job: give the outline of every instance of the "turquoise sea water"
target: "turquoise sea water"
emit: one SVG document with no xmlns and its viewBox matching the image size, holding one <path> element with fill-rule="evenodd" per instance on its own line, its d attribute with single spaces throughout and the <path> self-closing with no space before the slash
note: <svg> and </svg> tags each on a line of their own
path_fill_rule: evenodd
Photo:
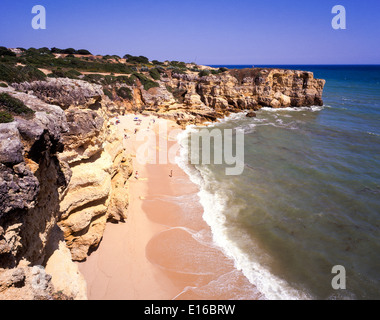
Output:
<svg viewBox="0 0 380 320">
<path fill-rule="evenodd" d="M 324 107 L 319 107 L 276 110 L 264 108 L 257 112 L 257 118 L 246 118 L 244 114 L 235 114 L 207 128 L 234 129 L 244 132 L 245 168 L 241 176 L 225 176 L 225 165 L 187 165 L 187 171 L 199 185 L 201 202 L 205 210 L 204 218 L 212 229 L 214 241 L 234 260 L 237 268 L 269 299 L 297 298 L 302 299 L 380 299 L 380 66 L 281 66 L 281 68 L 313 71 L 315 77 L 325 79 L 326 83 L 323 95 Z M 332 288 L 332 268 L 336 265 L 342 265 L 346 271 L 346 290 L 336 290 Z M 192 127 L 188 131 L 196 132 L 200 128 Z M 226 66 L 236 68 L 252 66 Z"/>
</svg>

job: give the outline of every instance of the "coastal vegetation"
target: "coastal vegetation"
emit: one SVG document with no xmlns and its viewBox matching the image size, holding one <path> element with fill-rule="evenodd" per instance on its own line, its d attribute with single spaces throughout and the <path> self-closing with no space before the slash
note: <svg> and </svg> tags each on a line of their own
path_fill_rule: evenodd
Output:
<svg viewBox="0 0 380 320">
<path fill-rule="evenodd" d="M 159 86 L 158 82 L 163 78 L 167 78 L 169 74 L 185 74 L 190 71 L 198 70 L 196 64 L 189 64 L 179 61 L 169 61 L 161 62 L 157 60 L 150 61 L 147 57 L 141 55 L 137 56 L 126 54 L 121 58 L 117 55 L 92 55 L 90 51 L 83 49 L 77 50 L 73 48 L 61 49 L 54 47 L 50 49 L 46 47 L 40 48 L 31 48 L 27 49 L 23 48 L 11 49 L 0 47 L 0 81 L 3 81 L 2 87 L 7 84 L 29 82 L 51 78 L 66 78 L 86 81 L 92 83 L 101 85 L 106 96 L 113 100 L 117 98 L 130 100 L 132 97 L 130 88 L 120 88 L 120 84 L 130 87 L 141 85 L 145 91 Z"/>
<path fill-rule="evenodd" d="M 21 115 L 26 117 L 30 116 L 34 114 L 34 111 L 26 106 L 22 101 L 18 99 L 11 96 L 10 94 L 6 93 L 1 93 L 0 96 L 0 123 L 5 123 L 12 122 L 13 120 L 13 115 Z"/>
<path fill-rule="evenodd" d="M 10 63 L 0 63 L 0 80 L 9 83 L 7 84 L 14 83 L 18 83 L 26 81 L 44 80 L 46 78 L 45 74 L 32 65 L 25 65 L 27 66 L 19 65 L 13 65 Z"/>
</svg>

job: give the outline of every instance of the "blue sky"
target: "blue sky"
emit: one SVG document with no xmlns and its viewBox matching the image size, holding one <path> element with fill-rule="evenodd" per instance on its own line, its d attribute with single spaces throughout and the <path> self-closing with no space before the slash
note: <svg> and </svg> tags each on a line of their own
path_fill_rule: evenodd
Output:
<svg viewBox="0 0 380 320">
<path fill-rule="evenodd" d="M 0 0 L 1 17 L 0 22 L 0 45 L 8 47 L 49 47 L 87 49 L 96 54 L 116 54 L 122 56 L 127 53 L 134 55 L 143 55 L 153 60 L 178 60 L 203 64 L 374 64 L 380 64 L 380 0 L 323 0 L 317 1 L 295 0 L 150 0 L 90 0 Z M 44 5 L 47 12 L 47 30 L 35 30 L 30 26 L 33 16 L 31 12 L 33 5 Z M 334 16 L 331 12 L 332 7 L 338 4 L 345 6 L 347 15 L 347 30 L 334 30 L 331 26 L 331 21 Z"/>
</svg>

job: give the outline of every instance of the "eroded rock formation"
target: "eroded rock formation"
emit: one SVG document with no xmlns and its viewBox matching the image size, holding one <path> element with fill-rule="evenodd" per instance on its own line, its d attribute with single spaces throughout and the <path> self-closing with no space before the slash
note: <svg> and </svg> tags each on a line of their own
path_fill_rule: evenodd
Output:
<svg viewBox="0 0 380 320">
<path fill-rule="evenodd" d="M 72 96 L 85 103 L 79 106 L 71 103 L 71 94 L 67 100 L 62 93 L 61 85 L 72 80 L 66 79 L 52 83 L 58 84 L 55 89 L 49 81 L 47 92 L 39 89 L 45 85 L 38 83 L 18 85 L 19 90 L 23 89 L 25 93 L 17 92 L 12 88 L 0 88 L 3 91 L 22 101 L 35 112 L 34 116 L 27 119 L 15 116 L 15 121 L 0 125 L 0 295 L 6 298 L 54 298 L 54 292 L 61 291 L 65 297 L 83 300 L 86 296 L 85 284 L 72 260 L 82 260 L 86 258 L 89 250 L 98 245 L 102 237 L 107 220 L 123 220 L 128 203 L 126 183 L 132 171 L 129 157 L 116 133 L 108 124 L 107 110 L 102 110 L 101 97 L 96 89 L 86 88 L 82 98 L 74 80 L 75 94 Z M 34 292 L 33 286 L 27 285 L 34 282 L 29 277 L 36 266 L 49 271 L 46 281 L 46 286 Z M 24 274 L 23 281 L 15 280 L 9 280 L 7 274 Z M 60 104 L 60 106 L 50 104 L 46 101 Z M 99 104 L 95 111 L 93 106 Z M 66 278 L 72 281 L 61 281 Z"/>
<path fill-rule="evenodd" d="M 140 85 L 141 99 L 136 105 L 137 109 L 148 111 L 167 118 L 175 120 L 180 124 L 199 124 L 205 121 L 214 121 L 232 112 L 240 112 L 244 110 L 252 110 L 256 111 L 263 107 L 270 107 L 275 108 L 323 105 L 322 96 L 325 80 L 314 78 L 313 73 L 304 71 L 264 68 L 253 68 L 251 69 L 233 69 L 222 73 L 200 77 L 197 73 L 191 72 L 183 74 L 169 73 L 167 77 L 162 77 L 157 88 L 152 88 L 147 91 Z"/>
</svg>

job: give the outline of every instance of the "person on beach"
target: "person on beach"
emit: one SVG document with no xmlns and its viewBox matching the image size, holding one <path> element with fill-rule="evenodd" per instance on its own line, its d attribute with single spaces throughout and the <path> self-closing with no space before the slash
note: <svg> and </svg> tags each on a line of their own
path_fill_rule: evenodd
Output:
<svg viewBox="0 0 380 320">
<path fill-rule="evenodd" d="M 173 170 L 171 170 L 169 177 L 172 177 L 173 175 Z"/>
<path fill-rule="evenodd" d="M 138 171 L 136 171 L 135 174 L 135 179 L 139 180 L 138 179 Z"/>
</svg>

